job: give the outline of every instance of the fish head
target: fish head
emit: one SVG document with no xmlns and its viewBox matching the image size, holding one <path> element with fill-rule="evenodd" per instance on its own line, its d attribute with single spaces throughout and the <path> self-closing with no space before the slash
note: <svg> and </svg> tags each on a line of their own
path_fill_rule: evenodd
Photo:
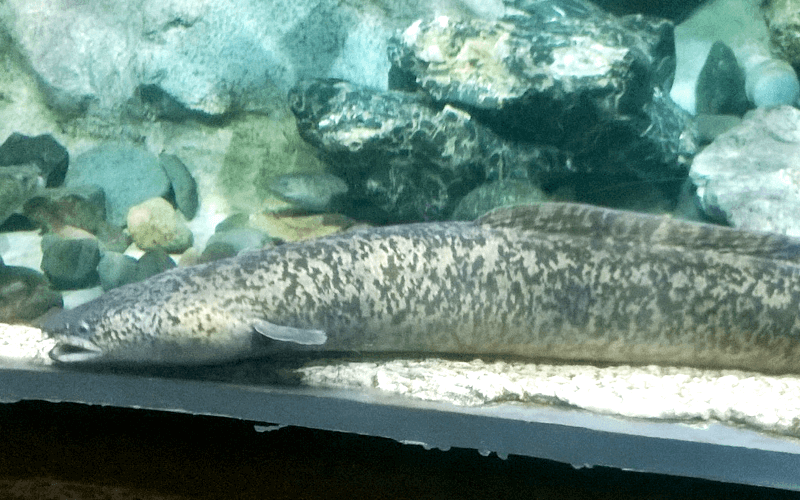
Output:
<svg viewBox="0 0 800 500">
<path fill-rule="evenodd" d="M 169 320 L 175 318 L 167 301 L 150 301 L 120 300 L 121 295 L 112 290 L 97 299 L 58 314 L 43 323 L 42 328 L 48 335 L 56 340 L 56 344 L 49 354 L 52 360 L 60 364 L 75 365 L 95 364 L 104 365 L 182 365 L 203 364 L 234 359 L 250 351 L 251 335 L 239 335 L 233 322 L 228 323 L 230 328 L 209 332 L 195 328 L 193 324 Z"/>
<path fill-rule="evenodd" d="M 326 343 L 325 331 L 272 324 L 245 311 L 229 310 L 199 299 L 186 306 L 177 307 L 166 299 L 133 301 L 127 292 L 125 301 L 115 289 L 96 299 L 73 309 L 64 311 L 45 321 L 41 328 L 58 343 L 48 355 L 59 364 L 143 365 L 202 365 L 300 350 L 315 349 Z"/>
<path fill-rule="evenodd" d="M 65 310 L 42 323 L 42 330 L 56 341 L 56 346 L 48 353 L 54 361 L 64 364 L 106 363 L 124 360 L 131 357 L 131 348 L 146 343 L 147 338 L 139 325 L 133 321 L 128 322 L 125 317 L 130 315 L 123 311 L 108 307 L 107 302 L 102 297 L 68 310 Z"/>
<path fill-rule="evenodd" d="M 49 356 L 59 364 L 167 365 L 203 365 L 264 356 L 289 350 L 317 349 L 324 346 L 327 338 L 325 332 L 305 326 L 314 326 L 275 314 L 253 291 L 248 297 L 246 283 L 239 282 L 236 272 L 241 266 L 241 261 L 229 259 L 201 266 L 174 269 L 140 282 L 125 285 L 108 291 L 94 300 L 56 315 L 43 323 L 42 329 L 57 342 Z"/>
</svg>

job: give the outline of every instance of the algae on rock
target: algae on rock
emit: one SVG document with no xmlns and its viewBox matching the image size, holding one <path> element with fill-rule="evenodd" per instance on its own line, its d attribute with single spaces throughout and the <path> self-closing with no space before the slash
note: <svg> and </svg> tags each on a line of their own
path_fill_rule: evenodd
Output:
<svg viewBox="0 0 800 500">
<path fill-rule="evenodd" d="M 256 212 L 283 204 L 268 187 L 272 178 L 280 175 L 292 173 L 320 173 L 325 171 L 325 164 L 316 157 L 313 147 L 304 142 L 299 136 L 293 115 L 288 112 L 278 117 L 269 117 L 254 115 L 249 115 L 231 124 L 233 135 L 219 177 L 221 190 L 233 209 L 246 212 Z"/>
</svg>

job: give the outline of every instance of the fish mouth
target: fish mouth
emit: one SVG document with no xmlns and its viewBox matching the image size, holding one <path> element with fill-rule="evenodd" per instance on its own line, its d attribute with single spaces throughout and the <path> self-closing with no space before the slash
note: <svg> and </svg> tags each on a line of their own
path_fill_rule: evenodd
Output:
<svg viewBox="0 0 800 500">
<path fill-rule="evenodd" d="M 90 340 L 78 337 L 62 337 L 55 346 L 49 353 L 50 358 L 55 361 L 61 363 L 73 363 L 94 361 L 100 358 L 103 354 L 102 350 Z"/>
</svg>

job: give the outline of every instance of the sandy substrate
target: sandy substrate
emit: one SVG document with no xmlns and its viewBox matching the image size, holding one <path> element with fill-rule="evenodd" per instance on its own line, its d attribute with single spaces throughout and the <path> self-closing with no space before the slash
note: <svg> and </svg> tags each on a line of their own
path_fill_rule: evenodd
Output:
<svg viewBox="0 0 800 500">
<path fill-rule="evenodd" d="M 48 365 L 53 363 L 47 354 L 55 345 L 55 340 L 46 337 L 40 329 L 21 325 L 10 325 L 0 323 L 0 361 L 9 364 L 21 364 Z"/>
<path fill-rule="evenodd" d="M 315 386 L 343 388 L 372 388 L 425 400 L 472 406 L 512 402 L 569 406 L 599 413 L 626 417 L 698 423 L 716 421 L 784 435 L 800 437 L 800 376 L 768 376 L 756 373 L 731 370 L 708 370 L 653 366 L 622 366 L 600 367 L 585 365 L 562 365 L 473 361 L 468 362 L 437 359 L 420 360 L 395 360 L 378 363 L 338 362 L 301 368 L 304 383 Z"/>
<path fill-rule="evenodd" d="M 418 399 L 473 406 L 509 403 L 568 406 L 605 414 L 633 418 L 678 421 L 696 424 L 713 421 L 800 438 L 800 376 L 771 376 L 735 370 L 711 370 L 650 366 L 641 367 L 623 366 L 601 367 L 585 365 L 560 365 L 511 362 L 458 361 L 430 358 L 359 362 L 332 360 L 310 364 L 296 370 L 302 383 L 310 386 L 349 389 L 369 388 Z M 22 326 L 0 324 L 0 360 L 8 366 L 32 365 L 48 365 L 52 363 L 47 354 L 55 342 L 44 336 L 39 329 Z"/>
</svg>

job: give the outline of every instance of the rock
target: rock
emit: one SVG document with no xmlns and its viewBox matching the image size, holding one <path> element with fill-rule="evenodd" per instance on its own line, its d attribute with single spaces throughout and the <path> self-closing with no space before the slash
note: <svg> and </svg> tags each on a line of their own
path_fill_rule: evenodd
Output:
<svg viewBox="0 0 800 500">
<path fill-rule="evenodd" d="M 133 257 L 116 252 L 110 251 L 104 251 L 100 260 L 97 269 L 101 286 L 105 290 L 109 290 L 136 281 L 137 277 L 137 260 Z"/>
<path fill-rule="evenodd" d="M 469 193 L 459 202 L 451 217 L 452 220 L 473 220 L 485 213 L 499 207 L 523 204 L 531 204 L 548 200 L 549 198 L 541 189 L 529 182 L 513 180 L 502 180 L 482 185 Z"/>
<path fill-rule="evenodd" d="M 118 226 L 105 223 L 99 229 L 95 235 L 101 243 L 102 249 L 108 251 L 123 252 L 129 247 L 132 242 L 131 236 L 120 227 Z"/>
<path fill-rule="evenodd" d="M 39 169 L 42 175 L 46 180 L 46 187 L 58 187 L 63 184 L 69 163 L 68 151 L 49 134 L 32 137 L 17 133 L 12 133 L 0 147 L 0 166 L 35 164 Z"/>
<path fill-rule="evenodd" d="M 187 251 L 180 255 L 180 259 L 177 264 L 181 267 L 188 267 L 202 263 L 201 258 L 202 253 L 194 246 L 187 250 Z"/>
<path fill-rule="evenodd" d="M 235 254 L 245 250 L 252 250 L 264 248 L 269 245 L 275 242 L 275 238 L 273 238 L 263 231 L 258 229 L 244 227 L 215 233 L 208 241 L 206 248 L 214 244 L 224 244 L 229 246 Z"/>
<path fill-rule="evenodd" d="M 141 281 L 167 270 L 177 267 L 174 261 L 167 252 L 160 248 L 155 248 L 144 253 L 139 259 L 136 266 L 135 281 Z"/>
<path fill-rule="evenodd" d="M 696 147 L 692 119 L 667 97 L 674 69 L 672 27 L 668 22 L 636 17 L 617 19 L 581 1 L 525 2 L 521 0 L 507 4 L 518 10 L 498 21 L 475 19 L 455 21 L 443 16 L 429 22 L 418 21 L 390 42 L 389 53 L 393 68 L 411 92 L 383 92 L 335 80 L 302 81 L 289 92 L 289 102 L 302 137 L 319 149 L 334 174 L 344 179 L 350 190 L 343 212 L 354 218 L 379 223 L 448 218 L 460 197 L 485 182 L 500 179 L 527 179 L 543 186 L 565 177 L 587 175 L 638 179 L 652 184 L 684 179 Z"/>
<path fill-rule="evenodd" d="M 593 0 L 593 3 L 605 10 L 616 15 L 642 14 L 669 19 L 676 24 L 689 17 L 694 10 L 699 6 L 703 4 L 707 0 L 682 0 L 680 1 L 672 0 Z"/>
<path fill-rule="evenodd" d="M 455 205 L 457 193 L 466 193 L 485 179 L 485 158 L 481 146 L 495 137 L 471 119 L 469 114 L 450 107 L 437 111 L 413 95 L 399 92 L 384 92 L 361 88 L 346 82 L 326 80 L 302 82 L 290 92 L 289 99 L 301 136 L 322 151 L 334 174 L 341 176 L 349 187 L 352 206 L 342 208 L 351 217 L 382 223 L 445 217 Z"/>
<path fill-rule="evenodd" d="M 181 211 L 187 220 L 192 220 L 197 213 L 199 202 L 196 182 L 184 164 L 177 156 L 169 154 L 163 153 L 159 156 L 160 163 L 170 181 L 175 202 L 176 207 Z"/>
<path fill-rule="evenodd" d="M 211 236 L 197 262 L 200 263 L 232 257 L 243 251 L 262 249 L 279 242 L 278 238 L 271 237 L 265 230 L 250 226 L 250 217 L 246 214 L 234 214 L 218 224 L 215 230 L 215 234 Z M 285 227 L 284 223 L 277 227 Z M 184 262 L 182 257 L 181 264 Z"/>
<path fill-rule="evenodd" d="M 120 226 L 125 225 L 126 215 L 130 207 L 151 198 L 168 196 L 170 188 L 169 179 L 160 165 L 157 157 L 141 148 L 122 143 L 104 143 L 75 158 L 67 174 L 65 182 L 69 188 L 94 184 L 101 187 L 106 194 L 106 210 L 107 220 L 112 224 Z"/>
<path fill-rule="evenodd" d="M 300 241 L 330 235 L 349 228 L 354 224 L 352 220 L 336 214 L 322 214 L 307 216 L 286 216 L 267 213 L 254 216 L 251 221 L 251 225 L 268 233 L 270 237 L 285 241 Z"/>
<path fill-rule="evenodd" d="M 53 290 L 44 275 L 33 269 L 17 266 L 7 266 L 0 261 L 0 323 L 12 324 L 30 321 L 43 315 L 51 308 L 63 306 L 61 294 Z"/>
<path fill-rule="evenodd" d="M 740 125 L 720 135 L 695 158 L 689 176 L 697 187 L 697 195 L 702 209 L 711 218 L 725 221 L 735 227 L 759 231 L 770 231 L 800 237 L 800 174 L 800 110 L 789 106 L 767 109 L 758 109 L 747 113 Z"/>
<path fill-rule="evenodd" d="M 287 80 L 299 73 L 329 71 L 344 48 L 350 30 L 356 30 L 361 21 L 351 8 L 337 8 L 334 2 L 283 2 L 271 3 L 222 1 L 206 2 L 145 0 L 143 10 L 145 39 L 140 60 L 145 63 L 142 73 L 143 83 L 153 85 L 189 110 L 211 115 L 221 115 L 235 109 L 263 111 L 269 110 L 275 97 L 289 88 Z M 367 68 L 363 77 L 376 78 L 376 70 Z M 246 31 L 233 27 L 251 25 Z"/>
<path fill-rule="evenodd" d="M 794 69 L 785 61 L 774 59 L 765 59 L 749 66 L 746 76 L 746 93 L 749 100 L 757 107 L 771 107 L 783 105 L 792 105 L 799 102 L 800 94 L 800 83 Z"/>
<path fill-rule="evenodd" d="M 46 232 L 53 232 L 65 237 L 64 228 L 75 227 L 91 233 L 99 239 L 104 250 L 123 252 L 131 243 L 130 237 L 123 232 L 121 227 L 110 224 L 105 220 L 106 206 L 105 194 L 100 186 L 87 185 L 81 186 L 43 189 L 26 201 L 22 209 L 22 214 L 33 222 Z"/>
<path fill-rule="evenodd" d="M 39 168 L 33 165 L 25 165 L 21 166 L 0 167 L 0 224 L 6 221 L 12 214 L 19 213 L 22 209 L 23 204 L 38 191 L 40 185 Z"/>
<path fill-rule="evenodd" d="M 386 40 L 392 32 L 421 17 L 429 17 L 437 13 L 468 13 L 463 1 L 447 0 L 432 2 L 341 2 L 337 0 L 276 0 L 271 2 L 226 0 L 106 0 L 100 5 L 62 0 L 34 4 L 26 0 L 8 0 L 4 6 L 9 12 L 8 29 L 41 85 L 49 104 L 62 113 L 115 116 L 134 105 L 165 118 L 222 116 L 239 110 L 269 112 L 299 77 L 346 78 L 367 86 L 385 89 L 389 64 L 386 58 Z M 491 2 L 474 0 L 470 3 L 484 10 Z"/>
<path fill-rule="evenodd" d="M 671 213 L 674 217 L 686 220 L 699 222 L 710 223 L 719 222 L 716 220 L 712 219 L 705 214 L 701 208 L 697 195 L 696 188 L 691 179 L 687 178 L 683 185 L 676 204 Z"/>
<path fill-rule="evenodd" d="M 53 233 L 64 239 L 92 239 L 96 237 L 87 231 L 77 227 L 66 225 L 61 227 L 58 231 Z"/>
<path fill-rule="evenodd" d="M 662 214 L 671 212 L 674 208 L 680 195 L 681 187 L 687 177 L 683 175 L 677 175 L 673 178 L 660 181 L 652 181 L 640 179 L 630 176 L 611 176 L 599 175 L 595 176 L 587 175 L 569 179 L 562 187 L 565 192 L 555 190 L 552 197 L 561 201 L 574 201 L 616 209 L 647 213 Z M 547 186 L 549 192 L 554 186 Z"/>
<path fill-rule="evenodd" d="M 84 185 L 75 187 L 49 188 L 40 191 L 26 201 L 23 207 L 23 215 L 32 220 L 46 232 L 56 231 L 66 225 L 78 227 L 95 234 L 105 223 L 106 197 L 101 187 L 94 185 Z"/>
<path fill-rule="evenodd" d="M 332 202 L 346 194 L 348 190 L 347 184 L 337 176 L 327 173 L 309 174 L 297 173 L 278 176 L 270 181 L 269 188 L 277 194 L 302 209 L 314 212 L 335 211 L 332 207 Z"/>
<path fill-rule="evenodd" d="M 104 220 L 106 203 L 104 191 L 98 186 L 87 185 L 74 187 L 50 188 L 42 190 L 28 200 L 23 206 L 23 215 L 34 222 L 46 232 L 53 232 L 65 237 L 64 228 L 76 227 L 91 233 L 99 239 L 104 250 L 108 250 L 122 252 L 130 245 L 131 241 L 130 237 L 124 233 L 121 227 L 110 224 Z"/>
<path fill-rule="evenodd" d="M 127 216 L 127 228 L 133 240 L 139 248 L 146 251 L 160 247 L 169 253 L 180 253 L 191 247 L 193 240 L 192 234 L 181 217 L 165 199 L 156 197 L 145 201 L 138 205 L 131 207 Z"/>
<path fill-rule="evenodd" d="M 385 92 L 340 81 L 318 80 L 299 82 L 288 95 L 302 137 L 321 151 L 332 172 L 346 181 L 350 191 L 343 212 L 354 218 L 378 223 L 446 219 L 461 197 L 484 182 L 502 179 L 527 179 L 543 186 L 566 176 L 594 175 L 613 177 L 630 177 L 656 183 L 685 177 L 695 146 L 692 119 L 667 97 L 674 70 L 673 36 L 671 23 L 635 16 L 619 20 L 582 1 L 528 2 L 520 0 L 506 3 L 516 11 L 500 20 L 439 18 L 429 22 L 418 21 L 390 42 L 389 54 L 397 85 L 415 92 Z"/>
<path fill-rule="evenodd" d="M 332 172 L 344 180 L 350 189 L 341 210 L 353 218 L 379 223 L 445 219 L 450 214 L 460 198 L 486 180 L 511 177 L 524 178 L 572 173 L 571 158 L 552 147 L 543 147 L 502 139 L 463 110 L 448 106 L 438 109 L 418 95 L 395 91 L 383 92 L 359 87 L 347 82 L 327 80 L 303 81 L 289 93 L 290 106 L 297 118 L 297 127 L 302 137 L 321 151 Z"/>
<path fill-rule="evenodd" d="M 205 263 L 236 256 L 238 252 L 232 244 L 222 241 L 218 241 L 214 242 L 209 242 L 206 246 L 198 259 L 198 263 Z"/>
<path fill-rule="evenodd" d="M 664 179 L 685 173 L 695 145 L 685 135 L 691 119 L 667 97 L 675 69 L 673 25 L 667 21 L 637 16 L 618 19 L 578 0 L 551 3 L 565 14 L 555 14 L 550 2 L 510 1 L 506 4 L 521 11 L 499 21 L 438 19 L 414 24 L 390 42 L 389 56 L 393 66 L 412 75 L 420 88 L 440 104 L 448 104 L 465 110 L 500 135 L 521 142 L 556 147 L 570 158 L 572 169 L 617 174 L 634 173 L 644 179 Z"/>
<path fill-rule="evenodd" d="M 772 45 L 778 56 L 784 60 L 795 66 L 800 66 L 800 2 L 796 0 L 766 0 L 761 3 L 767 25 Z"/>
<path fill-rule="evenodd" d="M 744 72 L 739 66 L 735 55 L 729 47 L 722 42 L 718 41 L 713 44 L 698 78 L 696 89 L 696 113 L 700 114 L 741 116 L 747 111 L 749 104 L 745 89 L 745 79 Z"/>
<path fill-rule="evenodd" d="M 218 184 L 232 210 L 248 213 L 253 213 L 274 208 L 274 199 L 284 205 L 289 204 L 278 199 L 268 186 L 269 181 L 279 175 L 303 171 L 317 172 L 326 170 L 325 164 L 317 158 L 317 153 L 313 147 L 302 139 L 298 131 L 297 121 L 287 107 L 281 116 L 249 116 L 233 122 L 230 127 L 232 135 L 219 176 Z"/>
<path fill-rule="evenodd" d="M 63 239 L 50 233 L 43 237 L 41 246 L 43 254 L 41 267 L 50 282 L 58 289 L 73 289 L 86 288 L 97 285 L 99 281 L 97 268 L 100 258 L 99 242 L 95 239 Z"/>
<path fill-rule="evenodd" d="M 717 115 L 699 114 L 694 117 L 694 122 L 696 127 L 698 144 L 702 145 L 706 145 L 712 142 L 716 137 L 740 124 L 742 120 L 739 116 L 725 115 Z"/>
<path fill-rule="evenodd" d="M 234 213 L 226 218 L 215 226 L 215 233 L 219 233 L 236 229 L 248 227 L 250 218 L 249 214 L 243 213 Z"/>
</svg>

